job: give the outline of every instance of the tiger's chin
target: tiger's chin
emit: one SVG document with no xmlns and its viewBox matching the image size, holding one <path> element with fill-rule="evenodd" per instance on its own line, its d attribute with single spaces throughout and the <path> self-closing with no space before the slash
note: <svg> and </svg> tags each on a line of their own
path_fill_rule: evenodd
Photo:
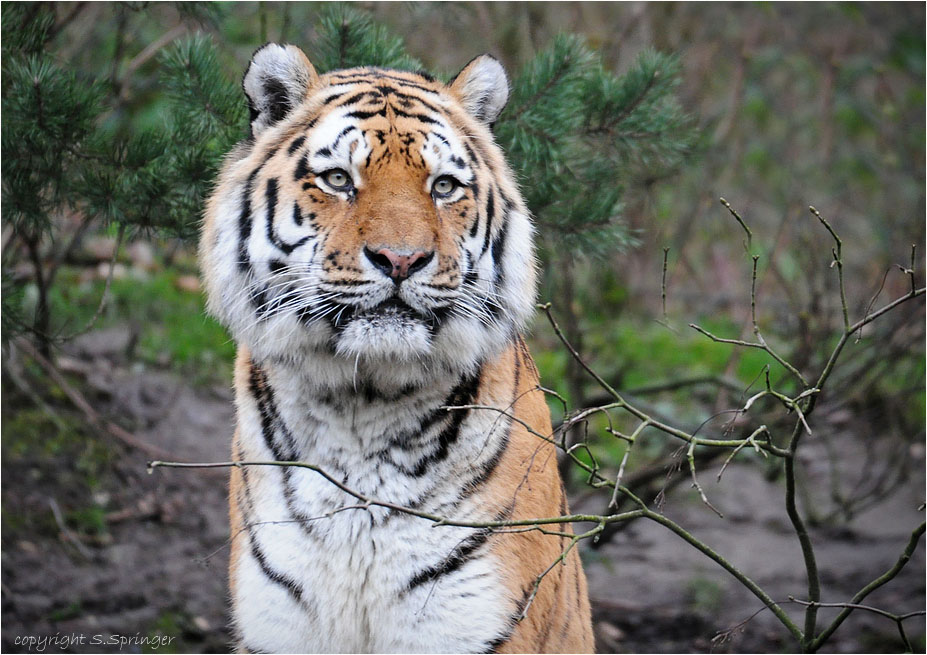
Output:
<svg viewBox="0 0 927 655">
<path fill-rule="evenodd" d="M 337 354 L 350 358 L 362 357 L 367 360 L 376 360 L 380 359 L 406 361 L 426 359 L 433 352 L 433 341 L 431 332 L 425 318 L 419 315 L 402 302 L 388 301 L 372 309 L 355 313 L 342 325 L 337 327 L 337 337 L 334 344 Z"/>
</svg>

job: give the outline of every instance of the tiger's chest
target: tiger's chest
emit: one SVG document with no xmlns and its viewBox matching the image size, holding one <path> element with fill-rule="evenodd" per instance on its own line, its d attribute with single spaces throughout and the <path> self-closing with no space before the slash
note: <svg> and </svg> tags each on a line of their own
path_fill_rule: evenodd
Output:
<svg viewBox="0 0 927 655">
<path fill-rule="evenodd" d="M 309 414 L 278 394 L 252 393 L 239 404 L 238 458 L 244 460 L 297 459 L 318 465 L 332 480 L 311 469 L 268 466 L 243 467 L 236 498 L 243 524 L 238 560 L 232 571 L 236 624 L 246 649 L 279 652 L 470 652 L 484 650 L 494 637 L 505 632 L 511 611 L 486 533 L 469 528 L 446 526 L 387 507 L 371 506 L 332 483 L 333 479 L 359 494 L 438 515 L 476 521 L 495 518 L 479 497 L 468 497 L 464 483 L 469 471 L 493 453 L 492 430 L 477 419 L 454 421 L 411 408 L 405 420 L 400 410 L 393 426 L 375 420 L 376 408 L 315 407 Z M 426 397 L 421 404 L 438 406 L 441 402 Z M 442 397 L 449 392 L 438 388 L 433 394 Z M 447 430 L 455 428 L 451 445 Z"/>
</svg>

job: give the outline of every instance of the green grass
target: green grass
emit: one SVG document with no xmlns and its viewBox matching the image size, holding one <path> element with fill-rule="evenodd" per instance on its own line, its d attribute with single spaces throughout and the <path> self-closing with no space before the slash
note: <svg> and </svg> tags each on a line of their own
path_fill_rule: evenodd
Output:
<svg viewBox="0 0 927 655">
<path fill-rule="evenodd" d="M 183 290 L 177 284 L 177 271 L 167 270 L 136 278 L 128 276 L 112 282 L 106 309 L 93 328 L 127 324 L 139 334 L 132 357 L 141 362 L 178 371 L 197 383 L 213 382 L 230 378 L 235 347 L 223 328 L 205 313 L 202 293 Z M 99 303 L 104 287 L 103 281 L 79 282 L 76 271 L 65 272 L 51 295 L 52 312 L 60 333 L 66 334 L 80 329 L 91 319 Z"/>
</svg>

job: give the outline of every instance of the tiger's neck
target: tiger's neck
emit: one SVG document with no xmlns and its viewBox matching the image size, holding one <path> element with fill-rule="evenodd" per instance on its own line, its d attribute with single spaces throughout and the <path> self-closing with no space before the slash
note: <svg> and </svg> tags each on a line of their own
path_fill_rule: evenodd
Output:
<svg viewBox="0 0 927 655">
<path fill-rule="evenodd" d="M 364 493 L 376 493 L 382 479 L 402 480 L 409 490 L 418 488 L 425 479 L 459 480 L 492 465 L 493 457 L 503 448 L 509 421 L 497 412 L 450 408 L 492 403 L 503 409 L 512 401 L 511 381 L 500 396 L 485 389 L 499 389 L 498 385 L 484 385 L 485 377 L 505 378 L 507 351 L 493 361 L 486 362 L 472 372 L 422 372 L 417 380 L 400 369 L 394 377 L 374 376 L 359 363 L 356 377 L 324 368 L 331 362 L 298 367 L 278 362 L 255 362 L 244 348 L 240 351 L 236 371 L 239 435 L 236 456 L 243 460 L 268 458 L 283 461 L 308 461 L 339 477 L 354 478 L 353 488 Z M 422 495 L 410 493 L 409 497 L 392 500 L 412 502 Z M 368 471 L 369 476 L 356 476 L 359 471 Z"/>
</svg>

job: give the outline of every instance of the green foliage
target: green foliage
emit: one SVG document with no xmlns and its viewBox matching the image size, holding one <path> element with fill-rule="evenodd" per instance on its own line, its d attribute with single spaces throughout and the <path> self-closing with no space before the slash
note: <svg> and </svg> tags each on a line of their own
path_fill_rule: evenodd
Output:
<svg viewBox="0 0 927 655">
<path fill-rule="evenodd" d="M 320 74 L 332 70 L 364 66 L 374 66 L 408 70 L 419 70 L 425 67 L 422 63 L 406 53 L 403 39 L 389 33 L 385 27 L 374 22 L 369 15 L 346 4 L 340 3 L 326 6 L 321 15 L 318 30 L 318 38 L 313 47 L 311 60 Z"/>
<path fill-rule="evenodd" d="M 161 77 L 170 99 L 170 140 L 173 146 L 170 156 L 170 170 L 174 173 L 168 193 L 170 198 L 168 211 L 174 225 L 185 235 L 191 234 L 202 211 L 202 204 L 218 172 L 223 157 L 234 144 L 245 135 L 247 127 L 247 114 L 240 87 L 227 79 L 218 64 L 218 54 L 212 40 L 200 34 L 169 48 L 160 60 L 163 68 Z"/>
<path fill-rule="evenodd" d="M 558 36 L 549 48 L 538 54 L 515 79 L 510 102 L 496 126 L 496 134 L 514 169 L 521 173 L 526 200 L 542 227 L 541 234 L 560 249 L 591 255 L 602 255 L 628 245 L 634 240 L 620 220 L 622 200 L 628 180 L 642 177 L 653 180 L 676 167 L 693 151 L 697 135 L 674 95 L 678 80 L 678 63 L 674 58 L 652 52 L 644 52 L 629 71 L 620 77 L 609 72 L 578 36 Z"/>
<path fill-rule="evenodd" d="M 153 108 L 126 117 L 117 74 L 118 64 L 100 66 L 95 74 L 70 69 L 50 52 L 55 21 L 53 6 L 4 4 L 3 9 L 4 50 L 3 121 L 3 202 L 6 215 L 25 244 L 31 243 L 31 263 L 52 261 L 49 271 L 34 270 L 40 297 L 31 329 L 41 339 L 51 339 L 51 321 L 46 315 L 57 260 L 67 241 L 59 238 L 64 215 L 76 215 L 90 227 L 116 223 L 130 236 L 144 230 L 192 237 L 223 156 L 247 130 L 246 105 L 238 83 L 227 76 L 212 38 L 198 34 L 169 46 L 157 58 L 161 93 Z M 559 36 L 515 76 L 509 105 L 495 127 L 497 137 L 522 181 L 528 203 L 541 225 L 545 241 L 567 251 L 602 255 L 634 241 L 620 219 L 627 181 L 636 177 L 654 179 L 677 166 L 692 150 L 695 132 L 674 97 L 679 65 L 673 58 L 646 52 L 628 72 L 618 77 L 604 68 L 599 57 L 577 36 Z M 406 53 L 403 40 L 351 5 L 327 5 L 320 12 L 309 54 L 319 71 L 364 65 L 420 70 L 424 65 Z M 28 278 L 7 275 L 10 262 L 4 262 L 4 325 L 23 327 L 30 322 L 17 314 Z M 222 13 L 198 5 L 188 19 L 215 23 Z M 69 313 L 57 302 L 53 311 Z"/>
<path fill-rule="evenodd" d="M 28 233 L 32 238 L 50 227 L 51 214 L 62 205 L 76 205 L 82 197 L 84 189 L 80 173 L 81 163 L 95 153 L 94 123 L 100 112 L 104 89 L 99 83 L 81 81 L 75 73 L 63 70 L 42 56 L 9 53 L 4 61 L 3 93 L 2 156 L 7 165 L 3 167 L 2 196 L 5 217 L 18 232 Z"/>
<path fill-rule="evenodd" d="M 734 346 L 714 342 L 693 331 L 678 334 L 655 322 L 624 321 L 617 325 L 613 320 L 596 325 L 587 325 L 585 344 L 589 351 L 606 355 L 602 360 L 591 359 L 592 366 L 607 379 L 613 381 L 625 390 L 648 386 L 665 378 L 680 374 L 684 377 L 725 376 Z M 763 368 L 769 365 L 771 378 L 786 389 L 791 382 L 784 368 L 760 349 L 743 349 L 730 376 L 744 388 L 761 388 Z M 569 390 L 566 385 L 566 370 L 570 355 L 562 349 L 544 348 L 534 354 L 543 380 L 561 394 L 568 394 Z M 720 335 L 736 334 L 740 327 L 729 320 L 708 318 L 701 323 L 707 330 Z M 562 408 L 556 400 L 550 400 L 551 409 L 559 414 Z M 697 406 L 688 409 L 698 411 Z M 683 411 L 682 406 L 675 411 Z"/>
<path fill-rule="evenodd" d="M 55 22 L 54 14 L 41 11 L 37 3 L 8 3 L 3 6 L 2 13 L 2 49 L 4 64 L 11 55 L 18 54 L 25 56 L 39 54 L 49 39 Z"/>
<path fill-rule="evenodd" d="M 81 226 L 73 235 L 77 239 L 88 227 L 115 223 L 128 233 L 154 230 L 182 236 L 193 235 L 201 213 L 203 200 L 216 175 L 223 155 L 245 134 L 246 117 L 239 87 L 229 82 L 218 65 L 216 50 L 209 38 L 197 36 L 169 49 L 162 59 L 170 113 L 157 128 L 128 128 L 115 118 L 122 109 L 118 83 L 65 67 L 49 52 L 50 34 L 55 18 L 53 6 L 4 4 L 2 8 L 3 41 L 2 130 L 2 198 L 4 214 L 22 248 L 5 250 L 3 285 L 4 339 L 26 330 L 32 331 L 45 351 L 52 338 L 48 299 L 58 267 L 71 248 L 64 236 L 70 216 L 78 215 Z M 21 314 L 23 289 L 34 281 L 39 297 L 33 320 Z M 9 274 L 18 256 L 28 255 L 33 277 Z M 198 19 L 208 20 L 213 12 L 197 12 Z"/>
<path fill-rule="evenodd" d="M 92 505 L 68 512 L 65 518 L 67 523 L 75 528 L 78 533 L 91 536 L 99 536 L 107 534 L 108 530 L 105 518 L 106 512 L 105 508 L 98 505 Z"/>
</svg>

